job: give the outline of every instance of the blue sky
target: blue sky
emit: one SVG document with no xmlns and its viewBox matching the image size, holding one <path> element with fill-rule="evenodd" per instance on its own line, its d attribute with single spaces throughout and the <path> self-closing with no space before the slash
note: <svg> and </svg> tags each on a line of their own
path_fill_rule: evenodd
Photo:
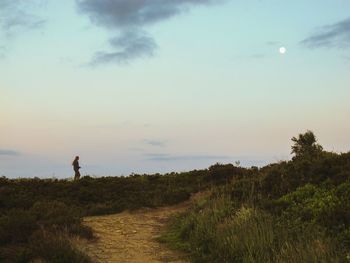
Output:
<svg viewBox="0 0 350 263">
<path fill-rule="evenodd" d="M 216 162 L 234 162 L 240 159 L 241 165 L 261 165 L 290 158 L 290 138 L 309 129 L 313 130 L 326 151 L 349 152 L 350 145 L 348 120 L 350 91 L 350 2 L 346 0 L 320 1 L 240 0 L 148 0 L 80 1 L 27 0 L 0 0 L 0 175 L 11 177 L 69 177 L 72 173 L 70 163 L 75 155 L 81 155 L 82 174 L 105 175 L 179 171 L 204 168 Z M 285 54 L 278 53 L 281 46 L 288 50 Z"/>
</svg>

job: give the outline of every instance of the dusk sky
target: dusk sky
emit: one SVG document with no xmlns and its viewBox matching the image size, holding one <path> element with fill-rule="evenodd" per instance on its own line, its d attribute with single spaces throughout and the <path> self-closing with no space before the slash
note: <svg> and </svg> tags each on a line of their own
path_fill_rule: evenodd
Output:
<svg viewBox="0 0 350 263">
<path fill-rule="evenodd" d="M 215 163 L 233 163 L 238 160 L 244 166 L 260 166 L 273 162 L 290 159 L 291 137 L 312 129 L 325 151 L 348 152 L 350 148 L 350 4 L 349 0 L 134 0 L 0 0 L 0 176 L 15 177 L 51 177 L 66 178 L 74 175 L 71 163 L 76 154 L 80 156 L 81 173 L 100 176 L 179 171 L 206 168 Z"/>
</svg>

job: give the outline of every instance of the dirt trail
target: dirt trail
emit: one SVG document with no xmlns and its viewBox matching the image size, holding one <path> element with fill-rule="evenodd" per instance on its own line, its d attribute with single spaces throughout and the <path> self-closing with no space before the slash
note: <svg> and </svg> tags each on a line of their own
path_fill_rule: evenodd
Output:
<svg viewBox="0 0 350 263">
<path fill-rule="evenodd" d="M 168 249 L 162 244 L 158 243 L 155 239 L 159 235 L 161 230 L 169 219 L 170 216 L 183 211 L 189 207 L 190 201 L 178 205 L 154 209 L 143 209 L 131 212 L 127 211 L 122 213 L 112 215 L 88 217 L 84 218 L 84 223 L 92 228 L 97 239 L 92 241 L 82 240 L 78 240 L 77 245 L 81 250 L 91 257 L 94 262 L 113 263 L 111 262 L 135 263 L 140 262 L 144 263 L 153 262 L 187 262 L 179 252 L 172 251 Z"/>
</svg>

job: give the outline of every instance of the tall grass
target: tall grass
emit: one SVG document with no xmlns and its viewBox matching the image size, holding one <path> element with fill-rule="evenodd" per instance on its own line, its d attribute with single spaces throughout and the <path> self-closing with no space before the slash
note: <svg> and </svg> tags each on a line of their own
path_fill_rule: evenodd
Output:
<svg viewBox="0 0 350 263">
<path fill-rule="evenodd" d="M 274 216 L 251 205 L 242 204 L 238 207 L 234 205 L 229 194 L 222 194 L 201 201 L 190 210 L 174 219 L 168 230 L 160 239 L 173 247 L 187 251 L 192 262 L 238 262 L 251 263 L 286 262 L 290 263 L 311 262 L 341 262 L 339 254 L 331 239 L 327 238 L 320 229 L 310 227 L 306 230 L 289 229 L 287 225 L 280 221 Z"/>
</svg>

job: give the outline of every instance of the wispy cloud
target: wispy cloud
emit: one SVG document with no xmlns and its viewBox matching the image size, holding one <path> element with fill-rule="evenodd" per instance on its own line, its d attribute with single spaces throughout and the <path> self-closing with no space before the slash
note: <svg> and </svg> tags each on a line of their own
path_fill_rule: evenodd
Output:
<svg viewBox="0 0 350 263">
<path fill-rule="evenodd" d="M 102 0 L 98 1 L 94 0 L 76 0 L 78 10 L 82 13 L 88 15 L 90 19 L 95 25 L 106 28 L 112 31 L 114 36 L 111 38 L 110 43 L 113 51 L 108 52 L 104 51 L 97 52 L 94 56 L 90 64 L 94 66 L 100 64 L 113 62 L 125 64 L 130 61 L 140 58 L 150 57 L 154 55 L 157 45 L 154 39 L 145 33 L 144 28 L 150 25 L 164 21 L 188 10 L 193 7 L 201 5 L 207 5 L 224 1 L 225 0 L 131 0 Z M 115 38 L 116 32 L 114 31 L 119 31 L 119 36 Z"/>
<path fill-rule="evenodd" d="M 270 40 L 271 41 L 267 41 L 266 44 L 266 45 L 271 46 L 276 46 L 281 44 L 281 42 L 280 41 Z"/>
<path fill-rule="evenodd" d="M 110 39 L 109 42 L 112 47 L 114 51 L 110 52 L 102 51 L 96 52 L 90 64 L 90 65 L 94 66 L 100 64 L 108 63 L 112 63 L 127 64 L 128 62 L 137 58 L 143 58 L 152 57 L 157 47 L 155 41 L 144 32 L 135 30 L 133 31 L 129 31 L 123 32 L 120 36 Z"/>
<path fill-rule="evenodd" d="M 29 1 L 21 0 L 0 0 L 0 38 L 3 45 L 0 48 L 0 60 L 7 57 L 10 46 L 7 42 L 8 40 L 13 38 L 22 33 L 39 29 L 43 27 L 46 21 L 32 12 L 33 8 L 40 6 L 43 6 L 43 0 L 33 0 Z"/>
<path fill-rule="evenodd" d="M 203 160 L 220 160 L 227 159 L 231 158 L 229 156 L 213 155 L 175 155 L 164 153 L 147 153 L 145 154 L 144 155 L 145 159 L 151 161 L 184 161 Z"/>
<path fill-rule="evenodd" d="M 147 139 L 143 140 L 144 143 L 148 145 L 160 147 L 164 147 L 166 146 L 166 142 L 161 140 L 154 140 Z"/>
<path fill-rule="evenodd" d="M 18 156 L 21 154 L 17 151 L 6 149 L 0 149 L 0 157 L 1 155 L 6 156 Z"/>
<path fill-rule="evenodd" d="M 6 48 L 5 46 L 0 46 L 0 59 L 3 58 L 5 58 Z"/>
<path fill-rule="evenodd" d="M 35 16 L 24 13 L 19 13 L 18 16 L 11 16 L 7 17 L 7 19 L 2 21 L 2 28 L 7 31 L 9 31 L 21 28 L 23 29 L 27 29 L 31 30 L 32 29 L 36 29 L 40 28 L 45 24 L 45 20 L 39 18 Z"/>
<path fill-rule="evenodd" d="M 8 34 L 12 34 L 14 31 L 21 30 L 31 30 L 41 28 L 45 24 L 45 20 L 34 14 L 30 11 L 33 6 L 39 6 L 43 5 L 42 1 L 34 0 L 35 1 L 13 0 L 0 0 L 0 26 L 2 30 Z"/>
<path fill-rule="evenodd" d="M 302 44 L 310 48 L 321 48 L 319 47 L 337 48 L 350 47 L 350 18 L 343 20 L 334 24 L 324 26 L 317 32 L 313 34 L 300 42 Z"/>
</svg>

